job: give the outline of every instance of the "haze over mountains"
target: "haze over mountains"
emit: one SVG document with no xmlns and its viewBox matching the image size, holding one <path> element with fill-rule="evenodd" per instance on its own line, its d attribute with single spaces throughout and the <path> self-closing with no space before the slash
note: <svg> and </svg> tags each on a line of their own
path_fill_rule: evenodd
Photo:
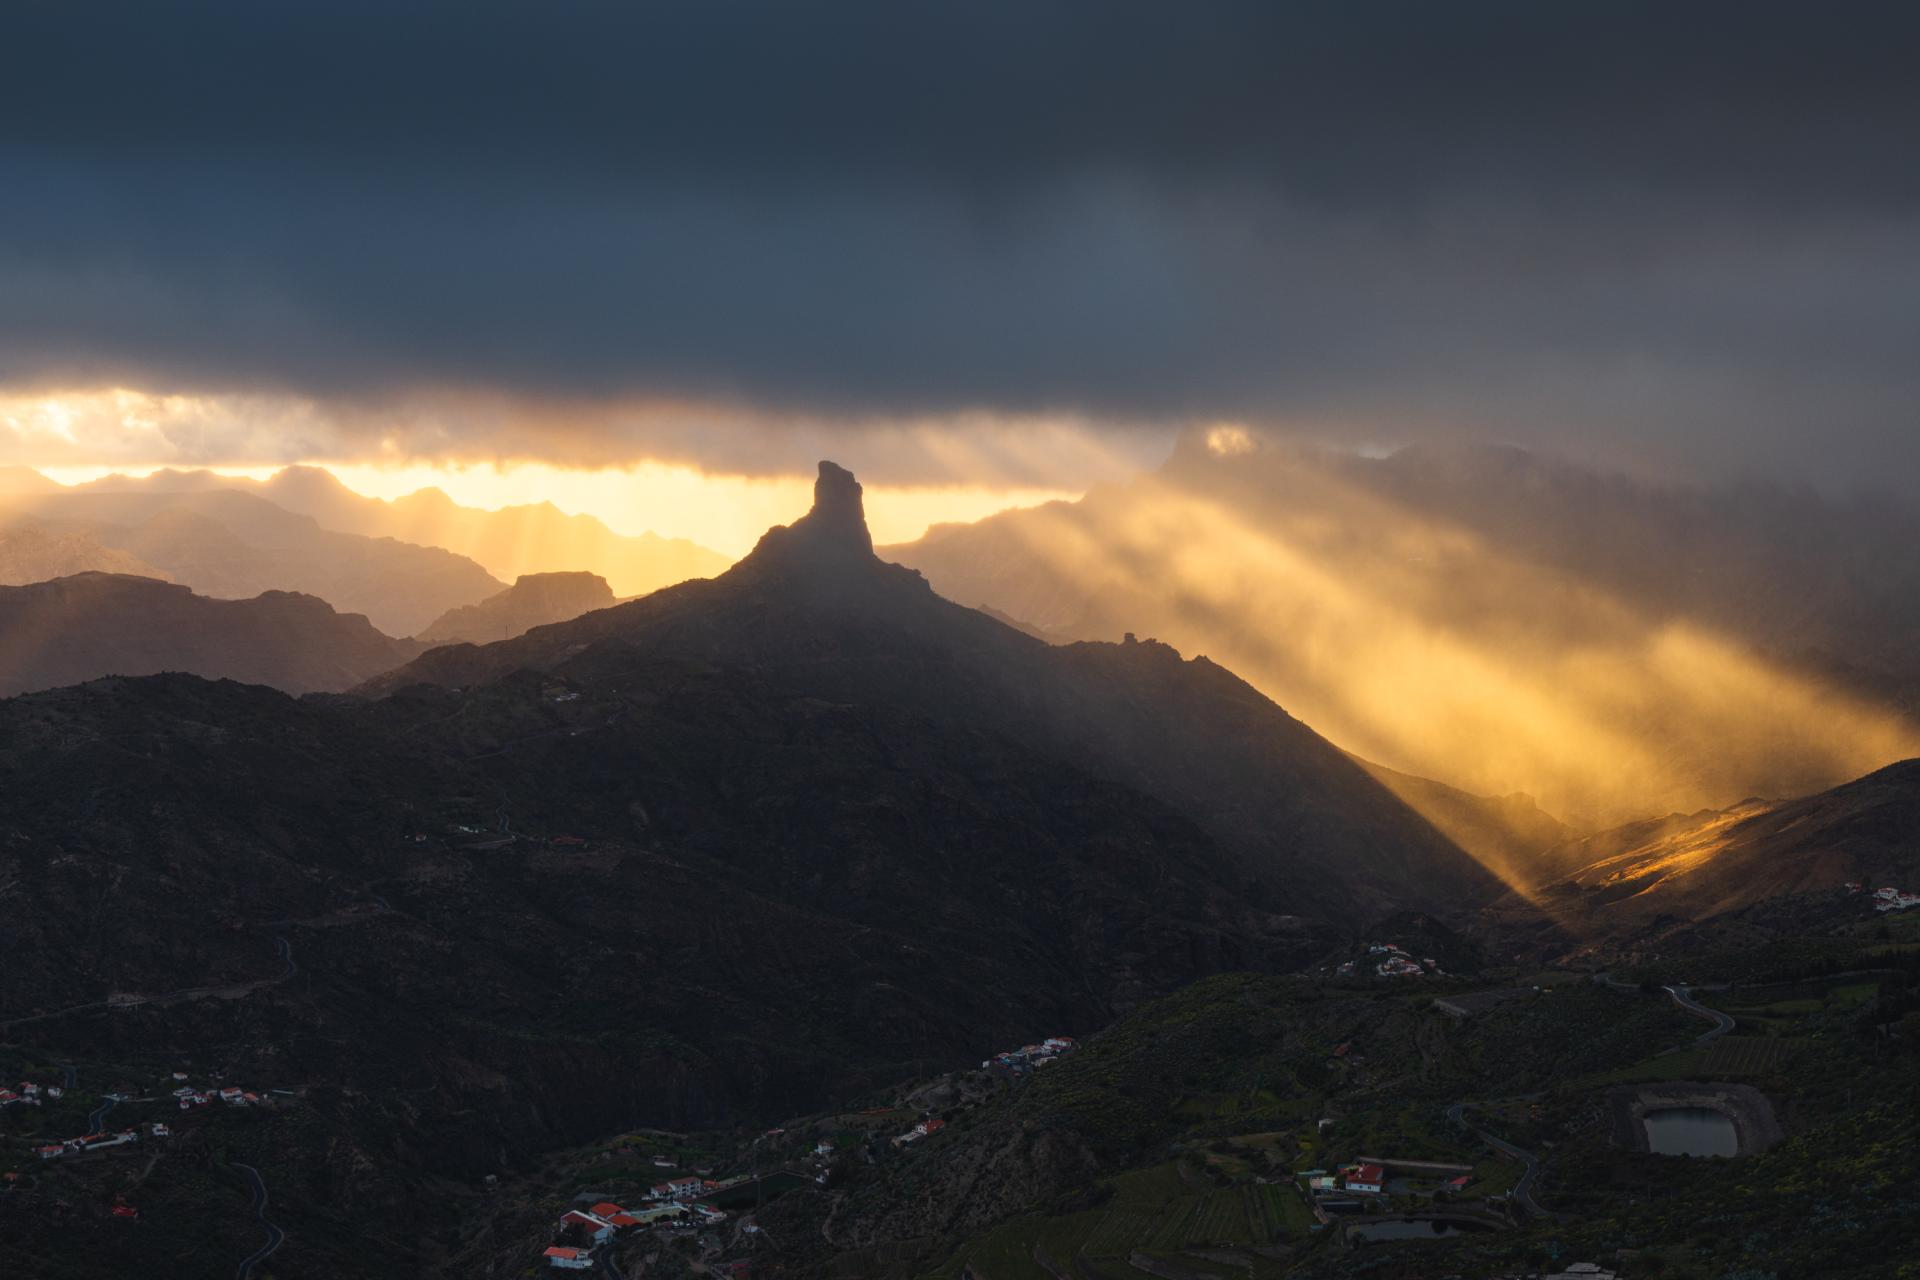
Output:
<svg viewBox="0 0 1920 1280">
<path fill-rule="evenodd" d="M 1913 714 L 1920 673 L 1920 526 L 1905 507 L 1832 503 L 1809 493 L 1749 486 L 1714 489 L 1652 486 L 1507 449 L 1410 449 L 1382 459 L 1283 446 L 1228 428 L 1192 433 L 1158 473 L 1092 491 L 1081 501 L 1005 513 L 970 526 L 941 527 L 884 555 L 924 571 L 936 589 L 960 602 L 994 608 L 1052 635 L 1110 639 L 1132 629 L 1217 658 L 1363 758 L 1480 792 L 1527 791 L 1552 813 L 1591 824 L 1822 789 L 1920 750 Z"/>
<path fill-rule="evenodd" d="M 233 490 L 171 492 L 160 490 L 62 490 L 0 501 L 0 536 L 32 540 L 63 539 L 71 550 L 65 563 L 114 573 L 132 567 L 124 556 L 204 595 L 238 600 L 281 589 L 319 597 L 343 612 L 364 614 L 387 635 L 410 635 L 449 609 L 494 595 L 506 586 L 471 560 L 444 549 L 332 531 L 257 496 Z"/>
<path fill-rule="evenodd" d="M 638 595 L 690 578 L 711 576 L 727 566 L 728 558 L 689 541 L 646 533 L 637 536 L 619 535 L 593 516 L 564 513 L 548 502 L 487 510 L 460 506 L 439 489 L 424 489 L 391 501 L 355 494 L 323 467 L 285 467 L 263 482 L 206 472 L 160 471 L 139 479 L 112 475 L 79 487 L 87 491 L 194 492 L 215 489 L 254 493 L 289 511 L 313 517 L 324 529 L 444 548 L 475 561 L 508 583 L 533 572 L 578 571 L 601 575 L 618 596 Z"/>
</svg>

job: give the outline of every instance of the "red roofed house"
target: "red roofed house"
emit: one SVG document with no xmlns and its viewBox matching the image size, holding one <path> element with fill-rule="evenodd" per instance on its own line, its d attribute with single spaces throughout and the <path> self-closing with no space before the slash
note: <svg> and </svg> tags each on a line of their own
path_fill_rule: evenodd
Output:
<svg viewBox="0 0 1920 1280">
<path fill-rule="evenodd" d="M 112 1206 L 111 1213 L 113 1217 L 127 1219 L 137 1219 L 138 1211 L 135 1207 L 123 1204 Z"/>
<path fill-rule="evenodd" d="M 570 1210 L 559 1219 L 562 1230 L 575 1225 L 579 1226 L 589 1239 L 599 1242 L 610 1238 L 615 1229 L 611 1223 L 594 1214 L 579 1210 Z"/>
<path fill-rule="evenodd" d="M 589 1250 L 557 1245 L 548 1247 L 544 1254 L 550 1267 L 568 1269 L 590 1269 L 593 1265 Z"/>
<path fill-rule="evenodd" d="M 624 1212 L 609 1215 L 608 1221 L 618 1230 L 625 1230 L 639 1225 L 638 1219 Z"/>
<path fill-rule="evenodd" d="M 1350 1166 L 1343 1170 L 1345 1177 L 1345 1190 L 1367 1194 L 1381 1194 L 1384 1183 L 1384 1169 L 1378 1164 L 1365 1164 L 1357 1166 Z"/>
<path fill-rule="evenodd" d="M 601 1217 L 611 1219 L 612 1216 L 623 1212 L 622 1206 L 611 1202 L 604 1201 L 594 1204 L 591 1208 L 592 1213 Z"/>
<path fill-rule="evenodd" d="M 1446 1185 L 1449 1189 L 1456 1192 L 1464 1189 L 1471 1182 L 1471 1175 L 1463 1175 L 1447 1181 Z"/>
</svg>

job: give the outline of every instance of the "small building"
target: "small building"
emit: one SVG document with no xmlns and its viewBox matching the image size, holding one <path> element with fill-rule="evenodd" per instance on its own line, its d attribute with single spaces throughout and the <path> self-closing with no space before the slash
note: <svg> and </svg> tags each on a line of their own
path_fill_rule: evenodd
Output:
<svg viewBox="0 0 1920 1280">
<path fill-rule="evenodd" d="M 115 1204 L 111 1210 L 111 1215 L 116 1218 L 129 1220 L 137 1219 L 139 1215 L 137 1208 L 126 1204 Z"/>
<path fill-rule="evenodd" d="M 1342 1172 L 1345 1190 L 1356 1193 L 1367 1194 L 1382 1194 L 1384 1186 L 1384 1168 L 1377 1164 L 1363 1164 L 1343 1167 Z"/>
<path fill-rule="evenodd" d="M 609 1201 L 602 1201 L 591 1206 L 590 1211 L 594 1214 L 610 1220 L 614 1216 L 623 1212 L 622 1206 Z"/>
<path fill-rule="evenodd" d="M 565 1269 L 590 1269 L 593 1265 L 590 1251 L 570 1246 L 553 1245 L 546 1249 L 544 1255 L 550 1267 Z"/>
<path fill-rule="evenodd" d="M 150 1135 L 155 1138 L 168 1138 L 172 1135 L 170 1127 L 164 1123 L 155 1122 L 150 1125 Z"/>
<path fill-rule="evenodd" d="M 36 1148 L 37 1155 L 43 1160 L 58 1158 L 65 1153 L 67 1148 L 60 1144 L 46 1144 Z"/>
<path fill-rule="evenodd" d="M 616 1232 L 613 1224 L 598 1215 L 580 1210 L 570 1210 L 560 1218 L 560 1227 L 563 1231 L 578 1226 L 587 1238 L 597 1243 L 607 1240 Z"/>
</svg>

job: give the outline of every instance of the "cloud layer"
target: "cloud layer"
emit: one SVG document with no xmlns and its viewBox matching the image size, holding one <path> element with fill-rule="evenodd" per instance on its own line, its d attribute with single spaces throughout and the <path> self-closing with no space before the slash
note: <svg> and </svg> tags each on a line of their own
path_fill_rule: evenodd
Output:
<svg viewBox="0 0 1920 1280">
<path fill-rule="evenodd" d="M 660 449 L 733 467 L 786 465 L 781 441 L 936 422 L 950 435 L 1072 422 L 1128 432 L 1233 417 L 1371 444 L 1432 433 L 1517 439 L 1683 466 L 1791 471 L 1842 483 L 1920 473 L 1913 343 L 1920 325 L 1920 169 L 1908 162 L 1920 108 L 1907 60 L 1920 24 L 1908 5 L 1710 4 L 839 3 L 270 5 L 236 1 L 190 5 L 49 3 L 14 12 L 0 103 L 0 382 L 16 388 L 114 385 L 316 404 L 333 451 L 501 449 L 607 461 Z M 952 465 L 893 445 L 901 474 Z"/>
</svg>

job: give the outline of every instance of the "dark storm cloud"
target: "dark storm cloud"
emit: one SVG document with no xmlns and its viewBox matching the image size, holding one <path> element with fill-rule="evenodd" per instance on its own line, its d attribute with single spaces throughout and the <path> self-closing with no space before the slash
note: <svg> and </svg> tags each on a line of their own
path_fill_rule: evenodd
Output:
<svg viewBox="0 0 1920 1280">
<path fill-rule="evenodd" d="M 0 380 L 292 390 L 351 402 L 436 385 L 546 398 L 672 397 L 850 418 L 1075 409 L 1123 424 L 1234 415 L 1369 436 L 1438 431 L 1613 441 L 1623 449 L 1784 467 L 1815 458 L 1836 477 L 1878 475 L 1913 442 L 1920 169 L 1908 156 L 1920 117 L 1909 69 L 1917 27 L 1906 6 L 1767 4 L 790 3 L 576 4 L 82 4 L 11 6 L 0 73 Z"/>
</svg>

